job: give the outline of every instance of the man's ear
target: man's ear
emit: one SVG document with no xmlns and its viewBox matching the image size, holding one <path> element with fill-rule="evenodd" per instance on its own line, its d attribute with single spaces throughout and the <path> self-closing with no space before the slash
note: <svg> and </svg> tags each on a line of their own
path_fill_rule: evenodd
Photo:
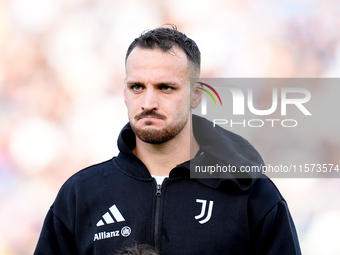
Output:
<svg viewBox="0 0 340 255">
<path fill-rule="evenodd" d="M 123 91 L 124 101 L 126 105 L 126 78 L 124 78 L 124 89 Z"/>
<path fill-rule="evenodd" d="M 196 82 L 192 87 L 191 90 L 191 108 L 194 109 L 200 104 L 203 92 L 203 90 L 199 89 L 199 87 L 203 88 L 203 85 L 200 84 Z"/>
</svg>

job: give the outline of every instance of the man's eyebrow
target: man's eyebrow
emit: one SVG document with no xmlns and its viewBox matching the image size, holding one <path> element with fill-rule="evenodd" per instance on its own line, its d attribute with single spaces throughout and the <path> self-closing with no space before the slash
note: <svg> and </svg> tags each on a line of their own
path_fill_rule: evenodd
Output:
<svg viewBox="0 0 340 255">
<path fill-rule="evenodd" d="M 178 86 L 179 84 L 175 82 L 160 82 L 155 84 L 157 86 Z"/>
<path fill-rule="evenodd" d="M 168 82 L 164 81 L 166 82 L 161 82 L 153 84 L 155 86 L 178 86 L 179 84 L 180 83 L 172 82 Z M 129 81 L 131 82 L 127 82 L 128 87 L 129 86 L 138 85 L 144 86 L 144 83 L 142 82 Z"/>
<path fill-rule="evenodd" d="M 127 82 L 128 87 L 129 86 L 136 85 L 142 85 L 144 84 L 140 82 L 136 82 L 130 81 L 132 82 Z"/>
</svg>

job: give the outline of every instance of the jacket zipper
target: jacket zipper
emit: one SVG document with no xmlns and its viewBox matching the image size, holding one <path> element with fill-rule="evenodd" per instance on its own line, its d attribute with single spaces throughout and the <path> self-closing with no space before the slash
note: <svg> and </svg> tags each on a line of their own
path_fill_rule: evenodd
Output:
<svg viewBox="0 0 340 255">
<path fill-rule="evenodd" d="M 157 184 L 156 194 L 156 207 L 155 216 L 154 241 L 156 253 L 159 254 L 159 234 L 160 236 L 159 229 L 160 211 L 160 205 L 162 192 L 161 191 L 162 186 L 159 184 Z"/>
</svg>

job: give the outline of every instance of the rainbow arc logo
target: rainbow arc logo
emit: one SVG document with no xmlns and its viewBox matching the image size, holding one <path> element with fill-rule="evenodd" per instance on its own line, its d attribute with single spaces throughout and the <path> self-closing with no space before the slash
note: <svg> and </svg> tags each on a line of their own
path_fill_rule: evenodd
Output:
<svg viewBox="0 0 340 255">
<path fill-rule="evenodd" d="M 222 102 L 220 97 L 216 90 L 211 86 L 205 83 L 201 82 L 196 82 L 198 83 L 209 88 L 212 92 L 213 91 L 218 98 L 221 105 L 222 107 Z M 215 99 L 211 92 L 203 88 L 198 87 L 198 89 L 200 89 L 204 91 L 208 94 L 210 95 L 210 96 L 213 100 L 216 106 L 217 106 L 216 100 Z"/>
</svg>

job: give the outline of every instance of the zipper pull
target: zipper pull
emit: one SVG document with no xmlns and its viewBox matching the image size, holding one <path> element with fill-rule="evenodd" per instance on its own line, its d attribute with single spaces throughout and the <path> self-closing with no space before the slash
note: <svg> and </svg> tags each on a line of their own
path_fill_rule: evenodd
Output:
<svg viewBox="0 0 340 255">
<path fill-rule="evenodd" d="M 159 197 L 161 196 L 161 186 L 159 183 L 157 186 L 156 196 Z"/>
</svg>

